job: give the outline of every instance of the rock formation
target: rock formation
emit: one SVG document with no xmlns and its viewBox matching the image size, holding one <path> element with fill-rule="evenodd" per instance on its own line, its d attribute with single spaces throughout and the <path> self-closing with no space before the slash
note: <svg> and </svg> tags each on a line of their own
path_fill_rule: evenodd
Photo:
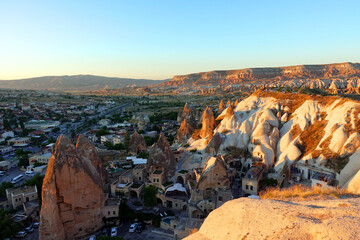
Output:
<svg viewBox="0 0 360 240">
<path fill-rule="evenodd" d="M 105 201 L 103 190 L 103 183 L 100 170 L 102 165 L 95 148 L 86 137 L 80 135 L 76 147 L 72 143 L 65 135 L 61 135 L 57 140 L 56 144 L 51 157 L 49 161 L 47 171 L 44 179 L 42 193 L 42 204 L 40 217 L 39 240 L 58 240 L 80 238 L 86 236 L 102 227 L 102 210 Z"/>
<path fill-rule="evenodd" d="M 203 138 L 207 137 L 211 138 L 213 134 L 213 131 L 215 127 L 215 121 L 212 109 L 210 107 L 206 107 L 202 115 L 202 127 L 200 131 L 200 137 Z M 210 139 L 209 140 L 210 142 Z"/>
<path fill-rule="evenodd" d="M 259 200 L 247 198 L 241 198 L 227 202 L 219 208 L 211 212 L 202 225 L 199 231 L 185 238 L 187 240 L 205 240 L 216 239 L 220 240 L 239 239 L 255 240 L 262 239 L 341 239 L 357 239 L 360 234 L 360 199 L 356 198 L 333 200 L 304 201 L 292 202 L 269 200 Z"/>
<path fill-rule="evenodd" d="M 243 83 L 243 81 L 250 82 L 259 82 L 263 84 L 269 84 L 275 81 L 282 81 L 304 79 L 312 79 L 315 85 L 324 84 L 319 81 L 316 82 L 316 79 L 335 77 L 360 77 L 360 63 L 336 63 L 338 64 L 314 65 L 305 65 L 284 67 L 264 68 L 252 68 L 236 70 L 222 71 L 214 71 L 174 76 L 172 79 L 161 84 L 163 86 L 186 86 L 217 85 L 236 84 Z M 351 87 L 355 86 L 360 86 L 356 84 L 341 84 L 344 88 L 350 85 Z M 340 88 L 341 82 L 334 82 L 336 88 Z M 349 81 L 352 83 L 355 81 L 351 80 Z"/>
<path fill-rule="evenodd" d="M 188 103 L 187 102 L 184 106 L 183 110 L 180 110 L 178 114 L 177 120 L 180 124 L 184 119 L 187 119 L 190 124 L 194 124 L 195 118 L 194 114 L 191 107 L 190 107 Z"/>
<path fill-rule="evenodd" d="M 212 155 L 215 155 L 218 151 L 222 143 L 222 141 L 221 137 L 219 133 L 216 133 L 211 139 L 207 146 L 206 145 L 205 152 Z"/>
<path fill-rule="evenodd" d="M 150 174 L 156 169 L 161 168 L 164 172 L 164 174 L 165 178 L 169 179 L 173 176 L 174 176 L 176 168 L 176 164 L 175 157 L 165 136 L 161 133 L 157 142 L 153 144 L 149 152 L 149 155 L 147 163 L 147 170 L 148 174 Z"/>
<path fill-rule="evenodd" d="M 267 91 L 262 92 L 258 91 L 242 101 L 234 109 L 231 105 L 216 118 L 217 127 L 213 129 L 211 109 L 207 108 L 203 115 L 202 128 L 195 130 L 189 142 L 189 149 L 195 149 L 209 155 L 224 154 L 227 147 L 235 147 L 249 152 L 258 161 L 265 165 L 265 171 L 274 170 L 277 175 L 281 176 L 285 173 L 290 172 L 290 167 L 321 168 L 320 172 L 325 171 L 333 175 L 341 188 L 347 188 L 354 192 L 360 186 L 359 177 L 351 178 L 360 171 L 359 151 L 360 147 L 360 102 L 334 97 L 311 96 L 304 94 L 289 94 Z M 303 178 L 308 178 L 307 171 L 303 171 Z M 348 180 L 352 183 L 347 184 Z"/>
<path fill-rule="evenodd" d="M 216 157 L 210 157 L 207 161 L 203 169 L 201 174 L 198 178 L 196 186 L 196 189 L 199 190 L 203 191 L 207 189 L 223 188 L 228 189 L 230 188 L 230 170 L 226 163 L 225 164 L 224 160 L 222 156 L 218 156 Z"/>
<path fill-rule="evenodd" d="M 174 139 L 174 142 L 179 144 L 184 143 L 190 138 L 194 130 L 193 126 L 189 123 L 187 119 L 185 118 L 182 122 L 179 129 L 178 130 L 176 135 Z"/>
<path fill-rule="evenodd" d="M 136 154 L 142 151 L 147 151 L 147 145 L 142 135 L 137 133 L 136 131 L 135 131 L 132 136 L 130 140 L 129 147 L 128 149 L 129 153 Z"/>
<path fill-rule="evenodd" d="M 217 110 L 218 115 L 220 115 L 226 107 L 225 103 L 224 103 L 223 99 L 222 99 L 219 104 L 218 111 Z"/>
</svg>

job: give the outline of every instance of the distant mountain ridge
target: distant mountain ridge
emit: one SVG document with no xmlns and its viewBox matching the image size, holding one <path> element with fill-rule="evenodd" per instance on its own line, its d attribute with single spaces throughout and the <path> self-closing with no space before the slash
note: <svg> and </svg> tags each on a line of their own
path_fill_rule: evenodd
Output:
<svg viewBox="0 0 360 240">
<path fill-rule="evenodd" d="M 340 63 L 316 65 L 302 65 L 282 67 L 253 68 L 249 68 L 236 70 L 231 70 L 213 71 L 189 74 L 185 75 L 175 75 L 172 79 L 161 84 L 163 86 L 191 86 L 214 85 L 229 84 L 252 83 L 258 81 L 268 83 L 273 80 L 276 81 L 302 79 L 302 78 L 311 79 L 339 77 L 360 77 L 360 63 L 353 63 L 347 62 L 345 63 Z"/>
<path fill-rule="evenodd" d="M 129 86 L 146 86 L 150 85 L 159 84 L 166 80 L 133 79 L 129 78 L 103 77 L 104 76 L 85 75 L 66 75 L 64 76 L 46 76 L 15 80 L 0 80 L 0 88 L 21 89 L 41 90 L 64 91 L 82 91 L 97 90 L 107 88 L 113 89 L 116 88 L 121 88 Z"/>
</svg>

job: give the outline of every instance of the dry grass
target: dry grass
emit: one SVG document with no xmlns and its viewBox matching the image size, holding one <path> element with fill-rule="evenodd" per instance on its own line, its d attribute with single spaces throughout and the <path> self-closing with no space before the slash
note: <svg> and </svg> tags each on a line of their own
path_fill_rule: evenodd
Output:
<svg viewBox="0 0 360 240">
<path fill-rule="evenodd" d="M 290 131 L 292 139 L 293 141 L 301 132 L 301 130 L 299 124 L 295 124 L 297 125 L 294 125 Z"/>
<path fill-rule="evenodd" d="M 292 113 L 298 108 L 307 100 L 314 100 L 320 102 L 318 103 L 324 106 L 328 106 L 332 104 L 332 103 L 340 98 L 333 96 L 318 96 L 314 95 L 312 96 L 307 94 L 293 93 L 270 92 L 265 91 L 258 90 L 253 93 L 255 96 L 262 97 L 273 97 L 277 99 L 278 99 L 280 104 L 287 106 L 290 108 L 290 113 Z M 341 105 L 345 102 L 350 100 L 341 99 Z"/>
<path fill-rule="evenodd" d="M 311 125 L 303 131 L 300 135 L 301 144 L 304 150 L 302 154 L 306 155 L 313 152 L 317 146 L 319 144 L 325 133 L 324 129 L 325 129 L 326 126 L 328 121 L 326 120 L 320 120 L 322 121 L 318 121 Z"/>
<path fill-rule="evenodd" d="M 287 200 L 312 200 L 329 199 L 333 199 L 338 198 L 341 196 L 350 196 L 354 197 L 355 195 L 350 193 L 345 190 L 337 188 L 330 188 L 312 187 L 312 188 L 301 185 L 295 185 L 288 188 L 283 189 L 273 188 L 269 188 L 264 191 L 259 193 L 260 198 L 263 199 Z"/>
</svg>

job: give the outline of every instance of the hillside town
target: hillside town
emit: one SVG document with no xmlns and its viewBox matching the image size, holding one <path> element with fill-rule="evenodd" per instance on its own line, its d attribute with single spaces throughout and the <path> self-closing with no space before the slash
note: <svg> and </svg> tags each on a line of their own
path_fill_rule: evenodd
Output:
<svg viewBox="0 0 360 240">
<path fill-rule="evenodd" d="M 287 125 L 290 115 L 296 116 L 292 109 L 266 97 L 268 95 L 276 98 L 285 93 L 271 92 L 265 89 L 259 96 L 255 94 L 245 99 L 240 95 L 225 99 L 214 96 L 201 103 L 196 96 L 183 103 L 176 97 L 143 97 L 131 98 L 86 96 L 87 100 L 82 99 L 68 103 L 68 97 L 78 99 L 77 95 L 56 96 L 60 101 L 50 103 L 37 101 L 12 103 L 4 101 L 0 104 L 1 128 L 0 164 L 1 176 L 1 209 L 11 213 L 10 221 L 18 231 L 11 234 L 28 239 L 91 239 L 101 235 L 119 236 L 129 239 L 138 239 L 151 236 L 157 239 L 182 239 L 200 228 L 205 218 L 214 210 L 231 200 L 246 197 L 257 199 L 260 192 L 270 188 L 286 188 L 297 184 L 327 188 L 345 187 L 357 193 L 356 162 L 360 141 L 356 116 L 348 138 L 341 143 L 329 139 L 325 149 L 335 152 L 331 155 L 324 151 L 306 157 L 307 145 L 306 130 L 296 129 L 303 126 L 301 120 L 291 128 L 291 139 L 285 143 L 286 134 L 279 134 Z M 80 197 L 92 200 L 94 206 L 80 202 L 54 203 L 51 198 L 79 198 L 78 194 L 86 194 Z M 42 190 L 53 186 L 59 189 L 73 186 L 74 190 L 61 193 L 66 195 L 53 196 L 48 192 L 42 194 Z M 91 219 L 99 219 L 96 223 L 72 217 L 77 206 L 87 210 L 83 213 Z M 70 182 L 56 179 L 65 179 L 64 166 L 72 172 Z M 77 174 L 83 174 L 89 178 L 86 183 L 76 179 Z M 317 125 L 331 112 L 318 114 Z M 44 209 L 58 209 L 57 218 Z M 77 229 L 67 226 L 65 222 L 82 226 Z M 72 161 L 80 166 L 80 172 L 71 165 Z M 304 131 L 296 141 L 297 131 Z M 55 235 L 53 228 L 63 229 Z M 39 227 L 40 220 L 49 224 Z M 351 108 L 357 103 L 348 100 Z M 154 106 L 162 106 L 155 113 Z M 18 91 L 10 91 L 15 94 L 25 94 Z M 325 101 L 324 96 L 316 101 Z M 46 182 L 42 183 L 46 173 Z M 91 161 L 86 162 L 83 157 Z"/>
</svg>

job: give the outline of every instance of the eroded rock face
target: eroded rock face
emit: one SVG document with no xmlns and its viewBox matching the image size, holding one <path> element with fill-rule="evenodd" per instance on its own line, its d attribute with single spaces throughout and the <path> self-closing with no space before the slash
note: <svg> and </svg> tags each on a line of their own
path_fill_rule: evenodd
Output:
<svg viewBox="0 0 360 240">
<path fill-rule="evenodd" d="M 162 168 L 163 169 L 165 178 L 169 179 L 170 178 L 175 174 L 176 166 L 176 164 L 175 157 L 165 136 L 161 133 L 158 140 L 151 148 L 149 152 L 149 157 L 147 163 L 147 170 L 148 174 L 151 174 L 154 170 L 158 168 Z"/>
<path fill-rule="evenodd" d="M 349 239 L 356 239 L 360 232 L 360 221 L 359 214 L 360 198 L 353 198 L 330 200 L 304 201 L 280 201 L 263 199 L 257 200 L 246 198 L 241 198 L 227 202 L 218 209 L 216 209 L 206 218 L 199 231 L 185 238 L 187 240 L 200 240 L 216 239 L 220 240 L 239 239 L 249 239 L 253 240 L 262 239 Z"/>
<path fill-rule="evenodd" d="M 223 99 L 222 99 L 219 104 L 218 110 L 217 113 L 220 114 L 221 114 L 226 107 L 225 103 L 224 103 Z"/>
<path fill-rule="evenodd" d="M 192 124 L 194 124 L 195 118 L 194 114 L 191 107 L 190 107 L 188 103 L 187 102 L 184 106 L 183 110 L 182 111 L 180 110 L 178 114 L 177 120 L 178 122 L 182 122 L 185 118 L 186 119 Z"/>
<path fill-rule="evenodd" d="M 132 136 L 130 140 L 129 147 L 129 149 L 128 149 L 130 153 L 136 154 L 142 151 L 146 151 L 147 149 L 147 145 L 142 135 L 137 133 L 136 131 L 135 131 Z"/>
<path fill-rule="evenodd" d="M 42 204 L 40 217 L 39 240 L 56 240 L 80 238 L 86 236 L 102 227 L 102 210 L 105 201 L 103 190 L 103 183 L 101 173 L 102 162 L 98 156 L 95 148 L 86 137 L 80 135 L 76 147 L 72 143 L 65 135 L 61 135 L 57 140 L 54 150 L 48 164 L 48 168 L 44 179 L 42 193 Z"/>
<path fill-rule="evenodd" d="M 191 136 L 194 130 L 193 126 L 189 123 L 187 119 L 184 119 L 181 124 L 179 129 L 178 130 L 174 140 L 176 144 L 177 143 L 185 143 Z"/>
<path fill-rule="evenodd" d="M 203 113 L 202 118 L 202 127 L 200 131 L 200 137 L 203 138 L 210 136 L 210 138 L 212 137 L 214 128 L 215 128 L 215 121 L 212 109 L 210 107 L 206 107 L 206 108 Z M 210 142 L 210 139 L 209 140 Z"/>
<path fill-rule="evenodd" d="M 219 133 L 216 133 L 211 139 L 209 143 L 205 149 L 205 152 L 209 154 L 215 155 L 218 152 L 220 145 L 221 147 L 222 141 L 221 137 Z"/>
</svg>

